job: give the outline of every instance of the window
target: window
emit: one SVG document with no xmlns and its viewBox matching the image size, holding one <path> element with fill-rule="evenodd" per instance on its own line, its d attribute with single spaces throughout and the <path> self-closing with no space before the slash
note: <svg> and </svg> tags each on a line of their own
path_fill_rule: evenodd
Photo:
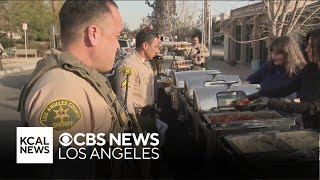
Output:
<svg viewBox="0 0 320 180">
<path fill-rule="evenodd" d="M 127 41 L 123 40 L 118 40 L 118 41 L 120 45 L 120 47 L 129 47 Z"/>
</svg>

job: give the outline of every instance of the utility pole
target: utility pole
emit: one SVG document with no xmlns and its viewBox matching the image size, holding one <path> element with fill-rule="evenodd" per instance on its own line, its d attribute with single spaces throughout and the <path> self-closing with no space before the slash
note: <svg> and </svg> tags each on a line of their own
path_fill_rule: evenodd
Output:
<svg viewBox="0 0 320 180">
<path fill-rule="evenodd" d="M 55 48 L 56 50 L 57 46 L 57 35 L 56 31 L 57 33 L 56 24 L 56 18 L 55 13 L 56 9 L 55 7 L 56 3 L 55 5 L 55 0 L 52 0 L 52 5 L 53 21 L 53 28 L 52 26 L 53 30 L 52 32 L 53 34 L 53 48 Z"/>
<path fill-rule="evenodd" d="M 203 19 L 202 39 L 202 43 L 206 45 L 207 46 L 210 53 L 210 59 L 211 57 L 211 46 L 212 42 L 211 37 L 212 24 L 211 9 L 211 1 L 209 0 L 205 0 L 203 3 Z"/>
<path fill-rule="evenodd" d="M 52 31 L 53 45 L 54 50 L 57 46 L 56 45 L 56 34 L 55 30 L 56 22 L 55 11 L 54 4 L 54 0 L 50 1 L 52 2 L 52 12 L 53 22 Z"/>
<path fill-rule="evenodd" d="M 26 32 L 27 28 L 27 23 L 22 23 L 23 28 L 24 32 L 25 40 L 25 57 L 27 60 L 27 36 Z"/>
<path fill-rule="evenodd" d="M 202 42 L 200 43 L 205 44 L 205 4 L 203 1 L 202 12 L 202 39 L 201 37 L 202 41 L 201 39 Z"/>
<path fill-rule="evenodd" d="M 208 24 L 208 41 L 209 57 L 211 61 L 212 53 L 211 49 L 212 47 L 212 16 L 211 12 L 212 10 L 211 5 L 211 1 L 208 1 L 208 8 L 209 12 L 208 13 L 209 17 Z"/>
</svg>

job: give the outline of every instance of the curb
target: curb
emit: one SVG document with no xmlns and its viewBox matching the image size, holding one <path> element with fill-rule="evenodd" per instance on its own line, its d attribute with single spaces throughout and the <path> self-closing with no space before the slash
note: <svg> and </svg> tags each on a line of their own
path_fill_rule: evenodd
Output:
<svg viewBox="0 0 320 180">
<path fill-rule="evenodd" d="M 29 70 L 31 70 L 35 69 L 36 65 L 36 64 L 32 65 L 28 65 L 23 67 L 16 67 L 11 69 L 5 70 L 0 71 L 0 77 L 10 74 L 14 73 L 21 72 Z"/>
</svg>

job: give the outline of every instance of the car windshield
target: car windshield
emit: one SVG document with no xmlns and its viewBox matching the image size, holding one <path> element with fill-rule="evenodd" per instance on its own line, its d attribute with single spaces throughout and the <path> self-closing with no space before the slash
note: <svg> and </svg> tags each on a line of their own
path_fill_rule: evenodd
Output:
<svg viewBox="0 0 320 180">
<path fill-rule="evenodd" d="M 126 41 L 122 41 L 120 40 L 118 41 L 120 45 L 120 47 L 128 47 L 128 45 Z"/>
</svg>

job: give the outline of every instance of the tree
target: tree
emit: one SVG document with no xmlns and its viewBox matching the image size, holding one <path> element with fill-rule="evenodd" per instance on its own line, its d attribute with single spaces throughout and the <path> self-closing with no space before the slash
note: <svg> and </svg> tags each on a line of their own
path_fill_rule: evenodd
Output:
<svg viewBox="0 0 320 180">
<path fill-rule="evenodd" d="M 56 46 L 55 48 L 60 48 L 61 46 L 61 40 L 60 27 L 59 12 L 62 6 L 65 1 L 63 0 L 51 0 L 51 5 L 53 14 L 53 22 L 54 28 L 53 37 L 54 35 L 53 43 L 53 47 Z"/>
<path fill-rule="evenodd" d="M 151 24 L 155 27 L 153 28 L 161 34 L 172 36 L 177 35 L 180 40 L 185 38 L 191 36 L 193 30 L 198 26 L 197 19 L 199 18 L 198 15 L 199 10 L 196 6 L 197 2 L 191 1 L 186 1 L 164 0 L 156 0 L 151 4 L 149 0 L 145 0 L 147 5 L 153 8 L 152 16 L 147 17 L 151 20 Z"/>
<path fill-rule="evenodd" d="M 197 7 L 196 4 L 198 2 L 188 1 L 178 1 L 177 4 L 177 11 L 175 21 L 175 28 L 177 35 L 179 38 L 180 39 L 184 39 L 185 37 L 189 37 L 195 32 L 193 32 L 198 25 L 196 22 L 199 17 L 198 17 L 197 13 L 199 10 L 195 7 Z"/>
<path fill-rule="evenodd" d="M 155 0 L 154 3 L 150 3 L 150 1 L 146 0 L 146 4 L 153 9 L 152 16 L 148 17 L 151 21 L 151 23 L 156 31 L 161 34 L 167 35 L 171 35 L 173 29 L 174 19 L 176 11 L 176 1 L 174 0 Z"/>
<path fill-rule="evenodd" d="M 23 32 L 22 27 L 22 23 L 28 23 L 28 35 L 30 39 L 35 40 L 46 40 L 51 38 L 49 28 L 52 23 L 53 18 L 51 8 L 51 4 L 46 1 L 38 1 L 34 2 L 30 1 L 19 1 L 9 0 L 5 1 L 0 1 L 0 21 L 2 30 L 10 33 L 12 39 L 12 32 Z"/>
<path fill-rule="evenodd" d="M 231 17 L 231 19 L 226 22 L 222 22 L 223 26 L 222 29 L 224 34 L 239 43 L 246 43 L 250 42 L 263 40 L 268 39 L 269 43 L 275 38 L 284 35 L 291 35 L 296 32 L 305 35 L 311 28 L 318 27 L 320 15 L 320 8 L 319 1 L 301 0 L 262 0 L 262 2 L 256 3 L 256 9 L 254 14 L 250 18 L 243 21 L 244 16 Z M 240 41 L 230 35 L 230 33 L 225 29 L 229 29 L 236 21 L 241 21 L 249 26 L 249 30 L 256 31 L 257 37 L 254 37 L 247 41 Z M 267 19 L 265 24 L 257 24 L 257 28 L 253 29 L 250 29 L 250 25 L 255 24 L 255 18 L 263 16 Z"/>
<path fill-rule="evenodd" d="M 9 0 L 7 1 L 1 1 L 0 4 L 0 12 L 1 24 L 2 30 L 10 33 L 10 38 L 12 41 L 12 33 L 19 30 L 19 25 L 21 24 L 18 24 L 16 19 L 20 19 L 21 18 L 20 16 L 21 14 L 17 12 L 18 1 Z"/>
<path fill-rule="evenodd" d="M 299 32 L 305 34 L 304 30 L 302 27 L 307 25 L 311 21 L 315 18 L 319 19 L 319 13 L 320 8 L 319 4 L 317 4 L 311 1 L 305 0 L 304 1 L 298 0 L 292 1 L 280 0 L 282 1 L 274 0 L 263 0 L 264 5 L 267 13 L 268 21 L 268 27 L 270 27 L 268 31 L 269 33 L 269 41 L 273 40 L 276 37 L 283 35 L 290 35 L 295 32 Z M 310 12 L 311 9 L 314 12 Z M 317 14 L 318 16 L 313 16 Z"/>
<path fill-rule="evenodd" d="M 125 22 L 123 20 L 123 24 L 122 27 L 123 25 L 122 32 L 130 32 L 129 25 Z"/>
</svg>

